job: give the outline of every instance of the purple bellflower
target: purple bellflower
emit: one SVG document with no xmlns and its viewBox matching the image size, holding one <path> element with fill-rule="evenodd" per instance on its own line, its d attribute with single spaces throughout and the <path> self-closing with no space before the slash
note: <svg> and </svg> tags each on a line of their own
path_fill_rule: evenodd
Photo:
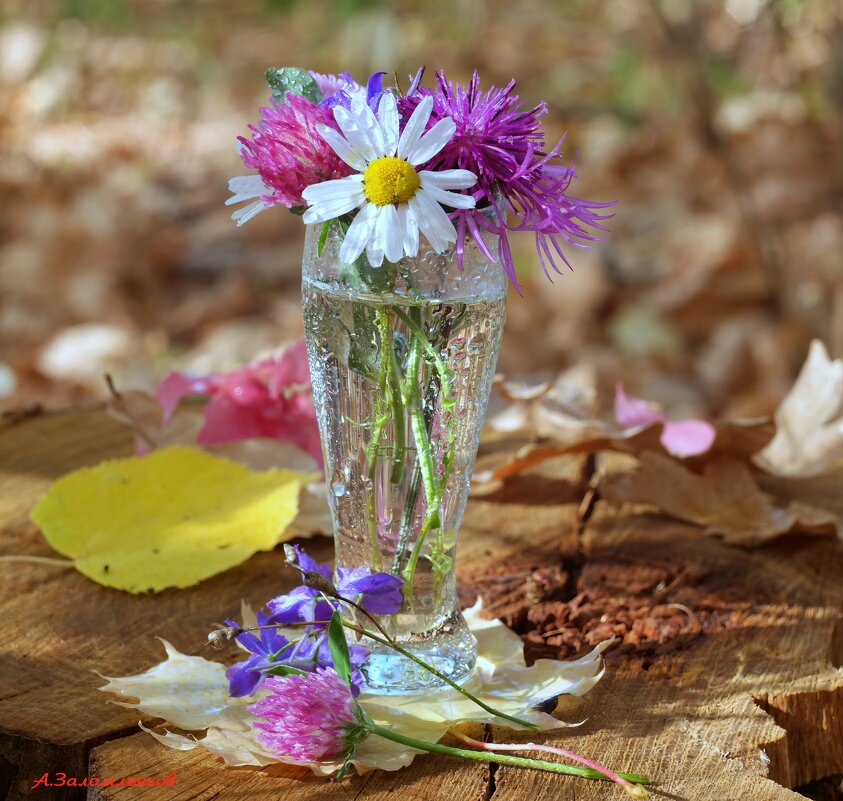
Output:
<svg viewBox="0 0 843 801">
<path fill-rule="evenodd" d="M 326 623 L 342 603 L 335 598 L 326 599 L 315 587 L 299 586 L 288 593 L 272 598 L 257 616 L 258 626 L 290 626 L 311 623 L 296 629 L 295 636 L 288 630 L 281 634 L 277 628 L 261 629 L 258 633 L 244 632 L 236 636 L 237 642 L 251 654 L 248 658 L 233 665 L 227 672 L 230 694 L 237 697 L 252 694 L 273 668 L 283 665 L 309 672 L 334 665 L 328 645 Z M 387 615 L 397 613 L 403 602 L 402 589 L 404 579 L 387 573 L 373 573 L 367 568 L 341 568 L 337 570 L 336 588 L 339 594 L 360 605 L 372 614 Z M 368 658 L 368 649 L 358 645 L 349 645 L 352 670 L 352 691 L 358 693 L 363 680 L 359 668 Z M 306 572 L 315 572 L 331 581 L 331 567 L 326 564 L 319 564 L 296 545 L 294 549 L 297 567 Z M 233 621 L 225 621 L 228 625 L 238 627 Z"/>
</svg>

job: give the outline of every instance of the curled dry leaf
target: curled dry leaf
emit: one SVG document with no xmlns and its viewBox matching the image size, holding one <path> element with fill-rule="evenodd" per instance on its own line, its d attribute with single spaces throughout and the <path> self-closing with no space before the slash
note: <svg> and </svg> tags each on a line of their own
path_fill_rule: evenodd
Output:
<svg viewBox="0 0 843 801">
<path fill-rule="evenodd" d="M 651 403 L 625 394 L 621 384 L 616 386 L 615 422 L 598 419 L 598 378 L 596 372 L 581 365 L 565 371 L 554 381 L 530 384 L 497 380 L 498 393 L 510 406 L 489 419 L 487 427 L 497 434 L 521 434 L 521 440 L 513 448 L 496 448 L 496 459 L 484 459 L 480 469 L 475 472 L 472 494 L 478 496 L 495 492 L 505 480 L 551 459 L 568 454 L 594 453 L 608 450 L 636 455 L 646 451 L 669 454 L 697 466 L 714 454 L 726 454 L 746 461 L 769 443 L 775 428 L 767 418 L 728 421 L 712 424 L 702 420 L 669 420 Z M 529 436 L 533 441 L 523 442 Z"/>
<path fill-rule="evenodd" d="M 755 459 L 756 464 L 771 474 L 782 476 L 803 477 L 814 476 L 837 469 L 843 461 L 843 359 L 831 360 L 823 343 L 815 339 L 810 346 L 809 354 L 795 383 L 775 413 L 776 435 L 769 444 Z"/>
<path fill-rule="evenodd" d="M 532 384 L 502 379 L 495 382 L 499 395 L 508 405 L 503 411 L 489 417 L 487 424 L 492 431 L 509 433 L 518 431 L 541 437 L 547 436 L 566 441 L 579 439 L 581 431 L 592 425 L 599 412 L 598 399 L 598 375 L 596 369 L 586 364 L 579 364 L 564 371 L 554 380 Z"/>
<path fill-rule="evenodd" d="M 825 534 L 835 531 L 837 521 L 833 514 L 795 500 L 782 507 L 777 505 L 773 498 L 758 489 L 748 464 L 733 457 L 715 454 L 704 466 L 701 474 L 695 473 L 675 460 L 658 453 L 646 451 L 639 458 L 639 466 L 631 471 L 611 473 L 600 478 L 599 488 L 600 496 L 615 504 L 627 502 L 653 504 L 672 517 L 702 526 L 707 534 L 720 535 L 730 545 L 756 546 L 782 535 L 793 532 Z"/>
<path fill-rule="evenodd" d="M 492 492 L 506 479 L 532 468 L 547 460 L 568 454 L 594 453 L 607 450 L 637 455 L 647 451 L 668 455 L 664 447 L 662 423 L 655 423 L 635 429 L 601 431 L 596 427 L 584 430 L 580 441 L 568 442 L 545 441 L 529 443 L 514 452 L 502 452 L 496 465 L 475 473 L 473 495 L 483 495 Z M 715 455 L 728 456 L 741 461 L 747 461 L 770 441 L 774 430 L 770 421 L 766 417 L 742 421 L 728 421 L 714 424 L 714 439 L 708 452 L 688 457 L 686 461 L 692 465 L 702 464 Z"/>
</svg>

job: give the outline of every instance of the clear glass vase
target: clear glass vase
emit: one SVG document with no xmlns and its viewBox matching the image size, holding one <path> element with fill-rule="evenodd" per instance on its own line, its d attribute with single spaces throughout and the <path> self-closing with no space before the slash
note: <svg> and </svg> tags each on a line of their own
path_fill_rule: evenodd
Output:
<svg viewBox="0 0 843 801">
<path fill-rule="evenodd" d="M 372 267 L 363 255 L 353 265 L 339 263 L 338 255 L 344 232 L 336 221 L 328 226 L 307 226 L 303 265 L 302 299 L 309 362 L 323 448 L 328 495 L 333 517 L 337 565 L 390 572 L 405 578 L 403 608 L 378 621 L 400 645 L 457 682 L 467 677 L 474 666 L 476 644 L 460 613 L 456 595 L 455 568 L 456 546 L 505 320 L 506 278 L 500 266 L 488 260 L 474 242 L 466 242 L 462 270 L 458 268 L 453 250 L 438 256 L 422 237 L 418 257 Z M 365 640 L 372 654 L 362 668 L 367 687 L 380 692 L 415 692 L 437 685 L 441 681 L 391 649 Z M 491 253 L 498 247 L 490 234 L 487 244 Z M 372 623 L 363 617 L 357 622 L 372 630 Z"/>
</svg>

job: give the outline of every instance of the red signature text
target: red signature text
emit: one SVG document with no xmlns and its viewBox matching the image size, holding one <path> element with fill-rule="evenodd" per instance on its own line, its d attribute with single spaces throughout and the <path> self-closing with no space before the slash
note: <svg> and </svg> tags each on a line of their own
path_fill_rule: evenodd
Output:
<svg viewBox="0 0 843 801">
<path fill-rule="evenodd" d="M 95 786 L 106 787 L 132 786 L 141 787 L 173 787 L 177 781 L 176 773 L 172 773 L 167 776 L 159 777 L 91 777 L 81 778 L 67 775 L 61 771 L 54 774 L 45 773 L 33 782 L 31 789 L 39 787 L 91 787 Z"/>
</svg>

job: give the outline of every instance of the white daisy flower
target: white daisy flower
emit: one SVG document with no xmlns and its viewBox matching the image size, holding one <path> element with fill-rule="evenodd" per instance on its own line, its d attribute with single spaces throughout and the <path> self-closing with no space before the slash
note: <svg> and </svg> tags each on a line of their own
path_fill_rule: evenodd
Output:
<svg viewBox="0 0 843 801">
<path fill-rule="evenodd" d="M 337 105 L 333 114 L 342 134 L 326 126 L 318 126 L 317 130 L 338 156 L 359 173 L 340 179 L 330 180 L 307 187 L 301 195 L 309 206 L 302 219 L 308 224 L 324 222 L 359 209 L 345 236 L 339 255 L 340 262 L 353 263 L 365 249 L 370 265 L 380 266 L 385 258 L 396 263 L 403 255 L 416 256 L 419 248 L 419 232 L 423 233 L 435 251 L 442 254 L 456 239 L 455 228 L 441 204 L 454 208 L 466 209 L 475 207 L 474 197 L 449 191 L 470 188 L 478 178 L 469 170 L 453 169 L 438 172 L 415 169 L 419 165 L 427 162 L 445 146 L 454 134 L 456 124 L 449 118 L 440 119 L 428 132 L 424 132 L 432 110 L 433 100 L 428 96 L 422 99 L 399 135 L 399 117 L 394 94 L 383 93 L 376 116 L 361 96 L 353 95 L 350 110 Z"/>
</svg>

